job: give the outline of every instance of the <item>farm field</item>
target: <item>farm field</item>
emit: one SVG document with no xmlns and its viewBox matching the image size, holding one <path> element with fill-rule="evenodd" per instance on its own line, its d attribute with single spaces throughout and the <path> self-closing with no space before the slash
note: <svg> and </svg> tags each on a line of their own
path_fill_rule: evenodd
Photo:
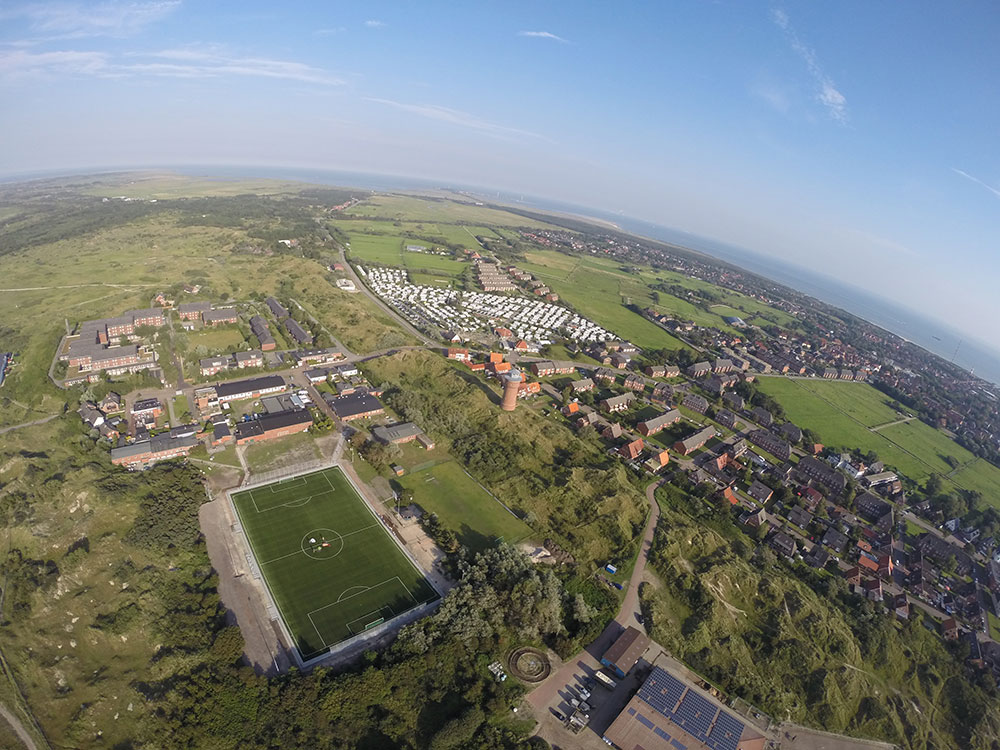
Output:
<svg viewBox="0 0 1000 750">
<path fill-rule="evenodd" d="M 723 315 L 736 314 L 749 322 L 766 323 L 771 322 L 795 328 L 798 323 L 792 316 L 738 293 L 726 291 L 702 281 L 690 279 L 674 272 L 645 270 L 633 275 L 622 271 L 619 263 L 612 259 L 580 256 L 571 256 L 551 251 L 538 250 L 526 253 L 527 262 L 518 265 L 544 280 L 558 293 L 565 296 L 561 282 L 583 286 L 597 282 L 600 288 L 613 293 L 616 301 L 626 298 L 640 307 L 652 307 L 660 312 L 691 320 L 700 325 L 714 327 L 736 333 L 737 329 L 724 322 Z M 708 291 L 721 296 L 725 303 L 709 310 L 686 299 L 652 289 L 659 282 L 678 285 L 687 289 Z M 654 302 L 653 292 L 658 295 L 658 301 Z"/>
<path fill-rule="evenodd" d="M 553 291 L 582 314 L 622 337 L 631 341 L 641 348 L 688 348 L 685 344 L 660 327 L 625 307 L 622 303 L 619 278 L 601 271 L 590 269 L 576 269 L 566 281 L 545 279 Z"/>
<path fill-rule="evenodd" d="M 407 474 L 396 480 L 401 486 L 413 492 L 415 502 L 428 512 L 437 514 L 442 523 L 455 532 L 460 542 L 477 551 L 493 546 L 499 537 L 512 544 L 527 538 L 531 533 L 531 529 L 508 512 L 463 471 L 462 467 L 455 461 L 446 461 L 428 468 Z"/>
<path fill-rule="evenodd" d="M 439 223 L 468 223 L 478 225 L 509 227 L 556 228 L 551 225 L 504 211 L 455 201 L 445 198 L 429 197 L 417 197 L 402 195 L 376 195 L 349 209 L 348 213 L 352 216 L 364 216 L 394 219 L 402 221 L 421 221 Z"/>
<path fill-rule="evenodd" d="M 329 647 L 438 597 L 435 591 L 398 546 L 339 469 L 329 469 L 232 494 L 232 500 L 251 545 L 253 553 L 285 623 L 304 659 L 316 656 Z"/>
<path fill-rule="evenodd" d="M 862 383 L 811 379 L 807 380 L 778 377 L 762 377 L 758 379 L 758 389 L 780 400 L 791 421 L 798 423 L 796 416 L 800 414 L 813 418 L 832 409 L 855 419 L 866 428 L 890 423 L 904 417 L 887 405 L 888 397 L 869 385 Z"/>
<path fill-rule="evenodd" d="M 913 420 L 908 422 L 891 426 L 878 431 L 884 438 L 915 454 L 921 458 L 931 471 L 944 475 L 951 471 L 956 467 L 974 460 L 975 456 L 943 433 L 918 420 Z"/>
<path fill-rule="evenodd" d="M 362 262 L 368 262 L 412 269 L 425 270 L 452 276 L 461 274 L 466 268 L 467 264 L 450 256 L 443 256 L 427 253 L 408 252 L 403 249 L 408 244 L 420 244 L 430 247 L 436 244 L 427 239 L 416 239 L 394 234 L 366 234 L 352 231 L 344 226 L 347 222 L 341 222 L 339 226 L 347 232 L 350 238 L 350 250 L 352 257 Z M 467 239 L 473 239 L 466 234 Z"/>
<path fill-rule="evenodd" d="M 1000 469 L 981 459 L 977 458 L 950 476 L 952 482 L 963 489 L 980 492 L 991 505 L 1000 506 Z"/>
<path fill-rule="evenodd" d="M 917 420 L 896 424 L 874 431 L 868 428 L 895 421 L 901 417 L 885 403 L 889 399 L 867 384 L 817 380 L 795 380 L 773 377 L 759 378 L 759 389 L 780 401 L 789 419 L 801 427 L 813 430 L 827 446 L 847 450 L 857 448 L 863 451 L 874 451 L 883 462 L 914 481 L 922 482 L 933 472 L 949 478 L 958 487 L 981 492 L 987 502 L 1000 507 L 1000 469 L 978 459 L 943 433 Z"/>
<path fill-rule="evenodd" d="M 363 261 L 397 266 L 401 264 L 403 237 L 396 235 L 373 235 L 357 233 L 351 233 L 350 238 L 350 252 L 353 257 Z"/>
</svg>

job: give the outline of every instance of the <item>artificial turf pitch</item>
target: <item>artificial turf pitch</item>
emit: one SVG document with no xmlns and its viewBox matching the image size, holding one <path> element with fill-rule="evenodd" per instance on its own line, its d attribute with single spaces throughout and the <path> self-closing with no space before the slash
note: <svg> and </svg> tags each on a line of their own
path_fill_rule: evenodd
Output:
<svg viewBox="0 0 1000 750">
<path fill-rule="evenodd" d="M 313 658 L 335 644 L 437 597 L 435 590 L 401 550 L 339 468 L 331 468 L 232 494 L 232 500 L 265 581 L 303 660 Z"/>
</svg>

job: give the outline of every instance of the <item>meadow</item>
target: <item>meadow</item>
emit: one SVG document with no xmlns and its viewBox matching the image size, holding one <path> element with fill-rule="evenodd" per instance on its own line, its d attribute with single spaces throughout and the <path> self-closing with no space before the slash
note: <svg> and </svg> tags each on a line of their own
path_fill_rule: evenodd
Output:
<svg viewBox="0 0 1000 750">
<path fill-rule="evenodd" d="M 789 420 L 816 433 L 821 441 L 829 447 L 846 450 L 874 451 L 884 463 L 916 482 L 923 482 L 932 472 L 947 477 L 958 487 L 981 492 L 987 502 L 1000 508 L 1000 469 L 978 459 L 944 433 L 914 419 L 896 424 L 890 424 L 906 416 L 890 408 L 888 397 L 867 384 L 816 379 L 805 380 L 774 377 L 758 378 L 758 388 L 781 403 Z"/>
<path fill-rule="evenodd" d="M 454 531 L 462 544 L 477 552 L 495 545 L 497 539 L 501 537 L 508 543 L 514 544 L 528 538 L 533 531 L 519 519 L 512 515 L 465 473 L 458 462 L 450 460 L 404 475 L 396 480 L 403 488 L 411 491 L 417 504 L 427 512 L 437 514 L 443 524 Z"/>
</svg>

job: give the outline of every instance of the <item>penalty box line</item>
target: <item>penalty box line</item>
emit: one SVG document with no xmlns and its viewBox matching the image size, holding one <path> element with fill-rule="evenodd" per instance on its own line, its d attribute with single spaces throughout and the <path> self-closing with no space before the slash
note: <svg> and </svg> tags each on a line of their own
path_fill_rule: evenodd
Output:
<svg viewBox="0 0 1000 750">
<path fill-rule="evenodd" d="M 251 490 L 250 493 L 251 500 L 258 514 L 288 507 L 295 507 L 306 504 L 314 498 L 320 498 L 330 493 L 330 490 L 323 490 L 317 493 L 310 495 L 305 498 L 296 498 L 287 502 L 283 503 L 261 510 L 257 504 L 254 495 L 255 490 Z"/>
<path fill-rule="evenodd" d="M 300 546 L 300 549 L 263 562 L 257 562 L 261 566 L 279 561 L 298 554 L 305 554 Z M 373 524 L 345 534 L 339 534 L 341 539 L 346 539 L 347 537 L 355 535 L 379 526 L 379 524 Z"/>
<path fill-rule="evenodd" d="M 395 581 L 406 593 L 409 598 L 414 602 L 414 606 L 418 606 L 423 602 L 418 602 L 398 576 L 394 576 L 355 594 L 350 595 L 345 599 L 325 605 L 307 613 L 307 617 L 325 648 L 329 645 L 320 632 L 313 619 L 313 614 L 331 607 L 337 606 L 357 596 L 367 593 L 388 583 Z M 389 605 L 383 605 L 386 609 Z M 352 622 L 358 619 L 360 618 L 355 618 Z"/>
</svg>

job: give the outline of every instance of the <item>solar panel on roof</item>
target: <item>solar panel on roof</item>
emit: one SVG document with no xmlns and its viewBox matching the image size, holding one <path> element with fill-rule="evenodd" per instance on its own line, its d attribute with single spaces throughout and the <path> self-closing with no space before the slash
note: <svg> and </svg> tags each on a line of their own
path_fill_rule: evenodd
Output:
<svg viewBox="0 0 1000 750">
<path fill-rule="evenodd" d="M 638 721 L 649 729 L 653 729 L 655 725 L 647 718 L 643 714 L 639 713 L 635 716 Z"/>
<path fill-rule="evenodd" d="M 654 733 L 666 741 L 669 741 L 672 737 L 659 727 L 654 727 Z"/>
<path fill-rule="evenodd" d="M 670 740 L 670 744 L 678 750 L 687 750 L 687 747 L 685 745 L 674 739 Z"/>
</svg>

